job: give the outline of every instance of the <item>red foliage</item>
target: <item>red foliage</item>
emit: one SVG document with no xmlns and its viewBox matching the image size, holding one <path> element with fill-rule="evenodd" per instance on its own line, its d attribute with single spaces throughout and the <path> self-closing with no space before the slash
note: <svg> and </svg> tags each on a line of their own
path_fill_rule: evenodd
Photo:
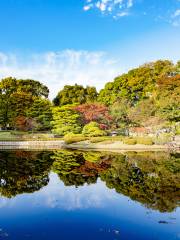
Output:
<svg viewBox="0 0 180 240">
<path fill-rule="evenodd" d="M 86 124 L 92 121 L 95 121 L 99 123 L 102 128 L 106 129 L 107 127 L 107 126 L 112 119 L 112 118 L 109 113 L 108 107 L 105 106 L 105 105 L 97 103 L 87 103 L 75 107 L 75 110 L 81 113 L 83 120 L 84 124 Z"/>
<path fill-rule="evenodd" d="M 173 77 L 168 77 L 160 78 L 158 81 L 158 85 L 161 90 L 166 90 L 171 91 L 169 90 L 173 91 L 174 89 L 179 87 L 180 85 L 180 74 L 177 75 Z"/>
<path fill-rule="evenodd" d="M 24 116 L 19 116 L 17 117 L 16 117 L 15 121 L 15 125 L 18 130 L 25 131 L 32 130 L 35 124 L 34 120 L 26 117 Z"/>
<path fill-rule="evenodd" d="M 105 161 L 103 161 L 99 163 L 95 163 L 87 161 L 85 161 L 85 163 L 78 168 L 77 167 L 77 171 L 86 176 L 95 176 L 102 172 L 103 172 L 108 169 L 111 165 L 111 162 Z"/>
</svg>

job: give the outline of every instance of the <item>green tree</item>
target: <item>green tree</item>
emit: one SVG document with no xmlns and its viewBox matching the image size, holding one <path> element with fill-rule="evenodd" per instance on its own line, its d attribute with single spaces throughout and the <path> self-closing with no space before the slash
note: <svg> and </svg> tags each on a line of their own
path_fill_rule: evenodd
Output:
<svg viewBox="0 0 180 240">
<path fill-rule="evenodd" d="M 31 107 L 36 99 L 44 99 L 48 97 L 49 92 L 48 88 L 44 85 L 37 81 L 31 80 L 18 80 L 14 78 L 9 77 L 9 78 L 2 79 L 0 82 L 0 123 L 5 129 L 8 125 L 13 128 L 14 126 L 14 119 L 20 116 L 27 117 L 27 112 Z"/>
<path fill-rule="evenodd" d="M 173 77 L 164 77 L 159 79 L 156 94 L 156 104 L 158 109 L 157 111 L 157 115 L 159 115 L 165 119 L 176 122 L 180 121 L 180 75 L 177 75 Z"/>
<path fill-rule="evenodd" d="M 52 129 L 53 133 L 60 135 L 64 135 L 63 136 L 70 132 L 75 133 L 80 133 L 82 129 L 81 118 L 79 114 L 72 108 L 75 107 L 71 105 L 68 105 L 60 107 L 55 107 L 52 109 L 53 117 L 53 121 L 51 122 L 52 126 Z"/>
<path fill-rule="evenodd" d="M 99 94 L 98 101 L 99 101 L 107 105 L 110 105 L 116 102 L 120 99 L 124 99 L 122 98 L 128 99 L 134 103 L 138 102 L 142 99 L 149 97 L 156 87 L 157 81 L 159 78 L 170 73 L 175 70 L 175 66 L 170 61 L 166 60 L 164 61 L 160 60 L 158 61 L 146 64 L 135 69 L 130 70 L 127 74 L 124 74 L 114 79 L 114 81 L 106 84 L 104 89 L 101 90 Z"/>
<path fill-rule="evenodd" d="M 113 123 L 112 126 L 114 128 L 119 128 L 128 126 L 131 122 L 128 115 L 131 107 L 132 107 L 132 104 L 127 99 L 123 99 L 119 101 L 114 103 L 111 107 L 110 105 L 110 113 L 112 117 L 113 121 L 111 122 Z"/>
<path fill-rule="evenodd" d="M 16 90 L 16 87 L 17 83 L 15 78 L 12 78 L 11 77 L 1 80 L 0 85 L 0 123 L 5 129 L 10 123 L 12 118 L 15 114 L 14 110 L 12 108 L 12 98 L 13 94 Z"/>
<path fill-rule="evenodd" d="M 49 130 L 51 129 L 52 113 L 52 106 L 51 102 L 47 99 L 37 98 L 36 97 L 32 105 L 28 110 L 27 112 L 27 116 L 35 120 L 37 124 L 36 126 L 37 126 L 36 130 Z"/>
<path fill-rule="evenodd" d="M 83 86 L 75 84 L 76 85 L 72 86 L 68 85 L 64 86 L 63 90 L 61 90 L 53 101 L 55 106 L 61 106 L 71 104 L 80 104 L 88 102 L 92 102 L 96 101 L 97 97 L 97 92 L 95 87 L 91 87 L 87 86 L 85 89 Z"/>
</svg>

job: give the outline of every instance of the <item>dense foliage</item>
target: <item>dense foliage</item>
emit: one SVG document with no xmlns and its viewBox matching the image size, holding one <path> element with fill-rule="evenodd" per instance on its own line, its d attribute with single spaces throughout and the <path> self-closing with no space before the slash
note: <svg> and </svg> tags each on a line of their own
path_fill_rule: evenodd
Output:
<svg viewBox="0 0 180 240">
<path fill-rule="evenodd" d="M 73 106 L 69 105 L 65 105 L 67 106 L 58 107 L 54 107 L 53 110 L 53 120 L 51 124 L 52 124 L 53 128 L 53 133 L 60 135 L 65 135 L 68 133 L 80 133 L 82 128 L 80 119 L 80 115 L 73 109 Z"/>
<path fill-rule="evenodd" d="M 90 121 L 95 121 L 99 123 L 101 128 L 108 128 L 109 124 L 110 125 L 112 118 L 110 114 L 109 115 L 109 111 L 108 107 L 103 104 L 97 103 L 91 103 L 87 104 L 83 104 L 75 107 L 74 109 L 81 114 L 83 123 L 86 124 L 92 122 Z"/>
<path fill-rule="evenodd" d="M 150 96 L 151 94 L 155 89 L 158 80 L 162 77 L 171 73 L 175 71 L 176 66 L 174 66 L 172 62 L 168 61 L 156 61 L 158 62 L 154 62 L 146 64 L 135 69 L 130 70 L 129 72 L 120 76 L 119 76 L 112 82 L 107 83 L 104 89 L 101 90 L 99 96 L 99 101 L 105 103 L 106 105 L 110 105 L 122 98 L 128 99 L 128 100 L 133 102 L 134 103 Z"/>
<path fill-rule="evenodd" d="M 107 133 L 103 130 L 101 130 L 99 124 L 96 122 L 90 122 L 89 124 L 85 125 L 83 129 L 82 134 L 86 136 L 92 137 L 105 136 L 106 134 Z"/>
<path fill-rule="evenodd" d="M 85 89 L 83 86 L 75 84 L 76 85 L 72 86 L 68 85 L 64 86 L 63 90 L 61 90 L 53 101 L 55 106 L 61 106 L 69 104 L 76 104 L 74 103 L 82 104 L 88 102 L 92 102 L 96 101 L 98 95 L 95 87 L 91 87 L 87 86 Z"/>
<path fill-rule="evenodd" d="M 33 128 L 41 129 L 48 129 L 50 128 L 48 121 L 50 122 L 51 116 L 51 103 L 47 100 L 49 92 L 48 88 L 39 82 L 32 80 L 18 80 L 12 77 L 1 80 L 0 85 L 0 123 L 1 127 L 5 129 L 8 127 L 12 128 L 31 130 L 32 124 L 28 124 L 31 122 L 35 122 L 33 124 Z"/>
<path fill-rule="evenodd" d="M 115 78 L 113 82 L 108 82 L 98 95 L 95 87 L 85 87 L 76 84 L 72 86 L 67 85 L 61 90 L 53 101 L 53 105 L 48 99 L 49 89 L 38 81 L 30 80 L 18 80 L 14 78 L 6 78 L 1 80 L 0 85 L 0 127 L 3 129 L 10 129 L 26 131 L 32 130 L 39 131 L 43 131 L 52 130 L 53 133 L 64 136 L 69 133 L 82 134 L 92 136 L 95 126 L 91 126 L 91 122 L 97 125 L 99 129 L 99 134 L 94 133 L 94 136 L 106 135 L 100 131 L 103 130 L 107 133 L 115 130 L 120 133 L 126 133 L 133 127 L 141 127 L 154 129 L 153 131 L 167 127 L 177 133 L 180 123 L 180 61 L 175 64 L 167 60 L 161 60 L 154 62 L 145 64 Z"/>
<path fill-rule="evenodd" d="M 1 158 L 0 165 L 0 195 L 10 198 L 18 194 L 27 193 L 31 193 L 37 191 L 48 184 L 49 180 L 49 176 L 48 175 L 53 161 L 50 157 L 51 153 L 47 152 L 40 152 L 32 151 L 34 152 L 22 151 L 4 151 L 0 153 L 0 160 Z"/>
</svg>

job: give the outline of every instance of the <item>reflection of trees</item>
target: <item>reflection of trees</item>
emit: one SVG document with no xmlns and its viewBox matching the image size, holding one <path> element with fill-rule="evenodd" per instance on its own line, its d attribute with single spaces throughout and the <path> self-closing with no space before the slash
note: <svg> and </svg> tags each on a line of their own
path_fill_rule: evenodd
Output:
<svg viewBox="0 0 180 240">
<path fill-rule="evenodd" d="M 58 174 L 59 178 L 63 181 L 66 186 L 70 186 L 73 185 L 77 187 L 80 186 L 84 185 L 85 183 L 89 184 L 96 183 L 98 176 L 99 172 L 100 172 L 107 168 L 106 165 L 108 164 L 101 163 L 99 162 L 93 163 L 94 159 L 97 160 L 103 155 L 101 154 L 76 152 L 70 151 L 55 151 L 53 157 L 52 157 L 54 161 L 53 166 L 53 170 Z"/>
<path fill-rule="evenodd" d="M 50 158 L 50 153 L 46 152 L 42 152 L 16 151 L 1 151 L 0 154 L 0 192 L 2 196 L 9 197 L 16 196 L 17 194 L 34 192 L 47 185 L 49 181 L 48 175 L 52 164 L 52 160 Z"/>
<path fill-rule="evenodd" d="M 56 151 L 53 156 L 54 163 L 53 164 L 53 169 L 59 176 L 66 186 L 70 186 L 71 185 L 80 186 L 86 183 L 96 183 L 98 176 L 102 180 L 106 182 L 107 187 L 113 188 L 118 192 L 130 197 L 132 199 L 140 202 L 153 209 L 157 209 L 160 211 L 171 211 L 177 207 L 178 203 L 180 175 L 180 159 L 178 154 L 158 153 L 147 152 L 139 153 L 132 152 L 125 155 L 112 153 L 113 154 L 95 152 L 95 153 L 90 152 Z"/>
<path fill-rule="evenodd" d="M 96 183 L 98 177 L 100 177 L 102 181 L 106 182 L 107 187 L 115 189 L 119 193 L 123 194 L 153 209 L 157 209 L 162 212 L 171 211 L 177 207 L 178 205 L 180 191 L 180 158 L 179 154 L 140 152 L 142 153 L 137 153 L 133 152 L 125 154 L 90 152 L 70 151 L 62 151 L 46 152 L 12 151 L 0 151 L 0 194 L 7 197 L 11 197 L 23 193 L 30 193 L 38 190 L 49 183 L 49 178 L 48 176 L 51 169 L 56 173 L 66 186 L 81 186 L 86 183 L 89 184 Z"/>
<path fill-rule="evenodd" d="M 105 172 L 100 175 L 102 180 L 106 182 L 107 186 L 110 188 L 114 188 L 117 192 L 128 196 L 132 199 L 140 202 L 153 209 L 157 209 L 163 212 L 167 211 L 171 211 L 177 207 L 179 198 L 180 188 L 180 159 L 178 154 L 158 153 L 149 153 L 130 153 L 123 157 L 122 155 L 113 155 L 109 156 L 112 160 L 111 167 Z"/>
</svg>

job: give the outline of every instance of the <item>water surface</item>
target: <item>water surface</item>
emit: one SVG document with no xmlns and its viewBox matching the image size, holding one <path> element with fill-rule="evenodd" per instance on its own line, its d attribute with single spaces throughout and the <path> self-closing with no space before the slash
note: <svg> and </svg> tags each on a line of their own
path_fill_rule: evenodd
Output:
<svg viewBox="0 0 180 240">
<path fill-rule="evenodd" d="M 32 151 L 0 151 L 0 239 L 10 239 L 14 240 L 29 239 L 39 240 L 40 239 L 48 240 L 53 239 L 98 239 L 109 240 L 122 239 L 127 240 L 132 239 L 161 240 L 167 240 L 180 239 L 180 210 L 179 206 L 180 194 L 180 157 L 178 153 L 151 152 L 133 152 L 124 154 L 74 151 Z"/>
</svg>

